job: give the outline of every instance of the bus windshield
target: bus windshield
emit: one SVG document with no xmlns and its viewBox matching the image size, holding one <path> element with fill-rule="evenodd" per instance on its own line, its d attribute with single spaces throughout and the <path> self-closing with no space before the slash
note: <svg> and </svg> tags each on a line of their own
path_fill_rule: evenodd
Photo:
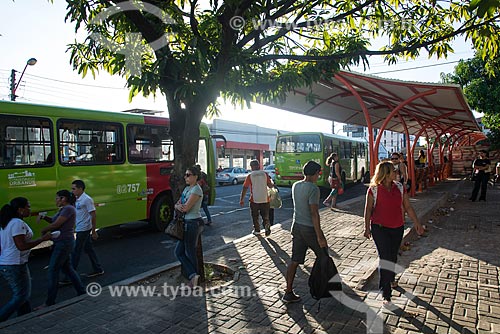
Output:
<svg viewBox="0 0 500 334">
<path fill-rule="evenodd" d="M 278 138 L 276 149 L 277 153 L 287 153 L 310 152 L 321 152 L 321 137 L 317 134 L 301 134 L 297 135 L 284 135 Z"/>
<path fill-rule="evenodd" d="M 275 183 L 279 186 L 290 186 L 297 181 L 303 179 L 302 168 L 307 161 L 312 160 L 320 164 L 323 168 L 317 183 L 318 186 L 329 187 L 329 183 L 328 179 L 330 168 L 330 164 L 326 163 L 331 153 L 337 153 L 339 163 L 342 168 L 342 172 L 340 176 L 344 184 L 359 181 L 364 181 L 369 179 L 368 170 L 368 146 L 365 141 L 355 138 L 350 138 L 336 135 L 317 132 L 306 132 L 302 133 L 298 132 L 283 134 L 278 134 L 276 144 L 275 167 L 276 176 Z"/>
</svg>

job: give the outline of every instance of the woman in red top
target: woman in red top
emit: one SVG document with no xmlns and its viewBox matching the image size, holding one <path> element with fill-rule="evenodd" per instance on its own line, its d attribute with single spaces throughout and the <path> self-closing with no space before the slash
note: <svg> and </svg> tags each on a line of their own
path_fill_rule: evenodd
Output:
<svg viewBox="0 0 500 334">
<path fill-rule="evenodd" d="M 395 265 L 397 261 L 398 251 L 402 240 L 404 228 L 404 213 L 406 212 L 413 222 L 417 233 L 421 235 L 424 231 L 422 226 L 419 222 L 414 210 L 411 205 L 406 191 L 401 184 L 395 181 L 397 175 L 394 165 L 390 162 L 381 162 L 377 166 L 366 195 L 366 199 L 364 216 L 365 220 L 365 229 L 364 236 L 369 239 L 372 235 L 379 255 L 379 287 L 382 291 L 385 305 L 389 303 L 391 299 L 391 288 L 396 287 L 395 274 Z"/>
</svg>

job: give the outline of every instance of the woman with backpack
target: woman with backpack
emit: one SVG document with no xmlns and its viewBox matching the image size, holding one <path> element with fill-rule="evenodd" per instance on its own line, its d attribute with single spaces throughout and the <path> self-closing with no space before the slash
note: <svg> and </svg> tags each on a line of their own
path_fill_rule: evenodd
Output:
<svg viewBox="0 0 500 334">
<path fill-rule="evenodd" d="M 366 196 L 365 209 L 364 213 L 365 227 L 364 236 L 369 239 L 372 235 L 379 255 L 379 287 L 382 291 L 384 301 L 384 305 L 388 305 L 391 300 L 392 288 L 398 287 L 395 279 L 395 266 L 399 249 L 401 244 L 404 230 L 404 213 L 406 212 L 414 224 L 414 228 L 419 235 L 423 234 L 424 230 L 418 219 L 415 212 L 410 203 L 408 195 L 402 184 L 396 181 L 396 169 L 392 162 L 380 162 L 376 167 L 374 176 L 372 178 Z"/>
</svg>

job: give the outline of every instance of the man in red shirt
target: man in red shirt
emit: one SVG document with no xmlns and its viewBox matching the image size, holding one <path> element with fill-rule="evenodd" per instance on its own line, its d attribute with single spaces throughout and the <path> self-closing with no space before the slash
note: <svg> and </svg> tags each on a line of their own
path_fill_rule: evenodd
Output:
<svg viewBox="0 0 500 334">
<path fill-rule="evenodd" d="M 252 219 L 254 228 L 253 233 L 255 235 L 260 235 L 259 213 L 262 218 L 265 230 L 265 235 L 269 236 L 271 232 L 270 228 L 269 213 L 270 206 L 268 194 L 268 187 L 272 188 L 274 185 L 268 174 L 261 170 L 259 161 L 255 160 L 251 160 L 250 165 L 252 171 L 246 178 L 244 182 L 240 198 L 240 204 L 242 208 L 247 191 L 250 187 L 250 198 L 249 200 Z"/>
</svg>

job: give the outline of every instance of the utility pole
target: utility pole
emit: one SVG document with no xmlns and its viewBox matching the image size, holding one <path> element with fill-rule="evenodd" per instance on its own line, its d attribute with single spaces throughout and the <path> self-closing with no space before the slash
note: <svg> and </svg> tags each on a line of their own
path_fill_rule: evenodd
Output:
<svg viewBox="0 0 500 334">
<path fill-rule="evenodd" d="M 15 91 L 16 89 L 16 72 L 13 68 L 11 71 L 10 84 L 10 89 L 11 93 L 10 95 L 11 101 L 15 101 L 16 99 Z"/>
</svg>

